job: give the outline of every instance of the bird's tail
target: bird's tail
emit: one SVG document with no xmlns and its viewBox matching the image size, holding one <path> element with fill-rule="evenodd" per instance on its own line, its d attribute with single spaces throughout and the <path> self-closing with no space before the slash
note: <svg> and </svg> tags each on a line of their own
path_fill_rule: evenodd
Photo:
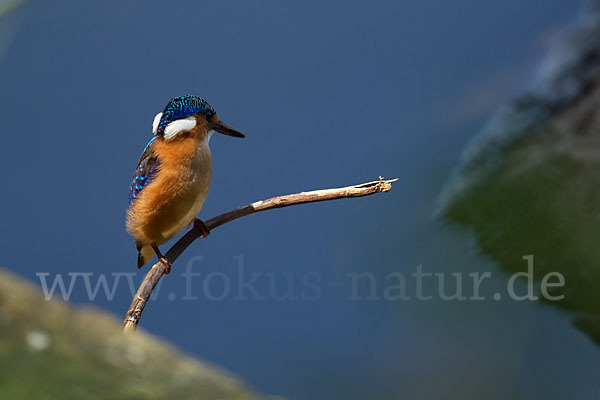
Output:
<svg viewBox="0 0 600 400">
<path fill-rule="evenodd" d="M 138 269 L 140 268 L 151 261 L 154 255 L 154 252 L 151 246 L 139 246 L 138 244 Z"/>
</svg>

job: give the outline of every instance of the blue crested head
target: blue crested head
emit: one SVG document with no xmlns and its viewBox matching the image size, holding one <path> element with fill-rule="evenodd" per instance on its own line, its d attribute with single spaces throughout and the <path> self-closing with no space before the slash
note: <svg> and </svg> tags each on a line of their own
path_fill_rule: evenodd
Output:
<svg viewBox="0 0 600 400">
<path fill-rule="evenodd" d="M 185 95 L 176 97 L 170 100 L 163 111 L 155 133 L 158 135 L 163 135 L 166 127 L 172 122 L 196 114 L 201 114 L 205 116 L 210 120 L 216 113 L 207 101 L 199 97 L 192 95 Z"/>
<path fill-rule="evenodd" d="M 198 114 L 206 118 L 206 122 L 200 122 L 200 126 L 206 131 L 206 135 L 202 137 L 210 138 L 210 131 L 214 131 L 225 134 L 230 136 L 244 138 L 243 134 L 229 126 L 219 119 L 214 109 L 209 105 L 207 101 L 199 97 L 192 95 L 174 97 L 166 106 L 163 111 L 157 114 L 154 119 L 152 127 L 152 132 L 156 135 L 167 141 L 174 140 L 186 132 L 190 132 L 198 126 L 199 121 L 197 118 Z"/>
</svg>

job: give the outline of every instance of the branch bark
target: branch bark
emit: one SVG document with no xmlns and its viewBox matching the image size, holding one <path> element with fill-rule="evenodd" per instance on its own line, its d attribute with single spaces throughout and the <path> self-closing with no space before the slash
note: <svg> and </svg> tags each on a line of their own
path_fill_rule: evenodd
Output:
<svg viewBox="0 0 600 400">
<path fill-rule="evenodd" d="M 345 198 L 360 197 L 382 192 L 388 192 L 392 187 L 391 183 L 398 179 L 384 180 L 380 177 L 379 181 L 375 181 L 347 187 L 318 190 L 293 194 L 278 196 L 256 202 L 227 212 L 205 221 L 206 227 L 210 230 L 241 217 L 263 211 L 307 203 L 324 201 Z M 124 332 L 134 332 L 152 292 L 165 272 L 165 267 L 161 262 L 157 262 L 149 271 L 140 286 L 126 314 L 124 325 Z M 178 241 L 165 254 L 168 260 L 173 263 L 191 243 L 202 235 L 199 228 L 194 227 Z"/>
</svg>

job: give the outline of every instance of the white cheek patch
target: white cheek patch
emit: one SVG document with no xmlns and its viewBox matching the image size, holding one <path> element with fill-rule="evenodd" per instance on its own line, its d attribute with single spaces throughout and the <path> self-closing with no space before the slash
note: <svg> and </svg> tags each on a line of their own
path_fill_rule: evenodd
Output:
<svg viewBox="0 0 600 400">
<path fill-rule="evenodd" d="M 154 118 L 152 126 L 152 131 L 155 136 L 157 133 L 158 126 L 162 117 L 163 113 L 161 112 L 154 117 Z"/>
<path fill-rule="evenodd" d="M 206 140 L 208 144 L 210 140 L 215 131 L 213 130 L 211 130 L 207 132 L 206 139 Z"/>
<path fill-rule="evenodd" d="M 196 125 L 196 121 L 195 117 L 191 116 L 186 118 L 177 120 L 172 122 L 167 125 L 164 131 L 164 139 L 168 140 L 172 139 L 182 132 L 192 130 Z"/>
</svg>

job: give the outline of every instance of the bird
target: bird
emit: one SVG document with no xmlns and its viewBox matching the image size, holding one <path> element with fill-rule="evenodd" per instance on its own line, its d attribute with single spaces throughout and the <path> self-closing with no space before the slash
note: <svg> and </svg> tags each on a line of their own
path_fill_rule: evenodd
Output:
<svg viewBox="0 0 600 400">
<path fill-rule="evenodd" d="M 203 221 L 197 217 L 207 197 L 211 183 L 212 163 L 209 141 L 213 133 L 217 132 L 242 139 L 246 136 L 220 120 L 212 106 L 203 98 L 192 95 L 176 96 L 168 102 L 163 111 L 155 115 L 152 126 L 153 136 L 144 148 L 133 177 L 129 192 L 129 205 L 127 209 L 126 228 L 134 240 L 138 251 L 138 269 L 150 262 L 155 254 L 165 268 L 165 273 L 170 273 L 172 266 L 169 260 L 161 252 L 158 246 L 167 242 L 185 228 L 192 224 L 200 229 L 204 238 L 210 233 Z"/>
</svg>

